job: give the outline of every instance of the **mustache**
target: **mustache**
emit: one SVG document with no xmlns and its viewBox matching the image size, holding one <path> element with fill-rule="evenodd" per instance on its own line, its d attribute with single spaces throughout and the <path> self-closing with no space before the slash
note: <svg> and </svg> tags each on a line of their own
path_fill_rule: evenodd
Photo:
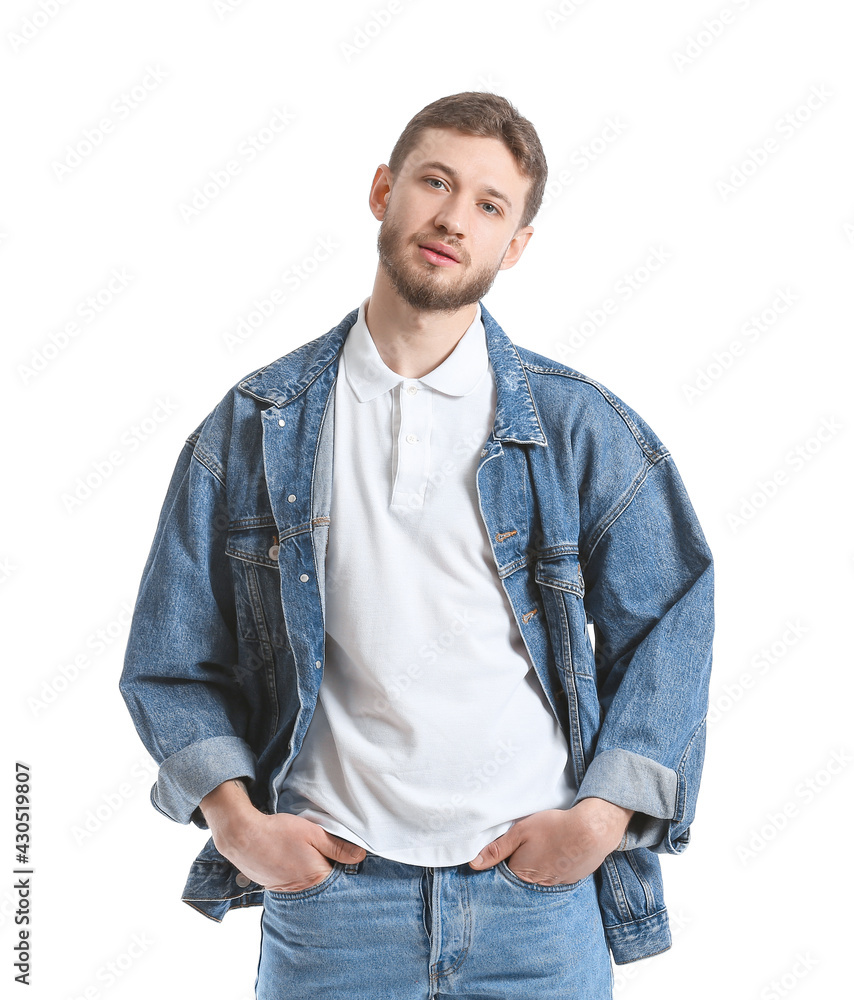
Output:
<svg viewBox="0 0 854 1000">
<path fill-rule="evenodd" d="M 458 256 L 460 263 L 469 264 L 469 256 L 467 252 L 461 245 L 442 234 L 433 234 L 425 232 L 415 234 L 412 240 L 414 245 L 418 245 L 433 242 L 442 243 L 451 248 Z"/>
</svg>

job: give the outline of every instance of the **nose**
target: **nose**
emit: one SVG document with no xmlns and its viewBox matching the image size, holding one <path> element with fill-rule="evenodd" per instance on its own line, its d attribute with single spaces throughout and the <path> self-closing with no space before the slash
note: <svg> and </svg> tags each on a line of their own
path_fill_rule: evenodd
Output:
<svg viewBox="0 0 854 1000">
<path fill-rule="evenodd" d="M 464 220 L 464 211 L 458 198 L 451 196 L 443 199 L 441 205 L 434 218 L 435 227 L 442 229 L 451 236 L 461 239 L 465 237 L 467 226 Z"/>
</svg>

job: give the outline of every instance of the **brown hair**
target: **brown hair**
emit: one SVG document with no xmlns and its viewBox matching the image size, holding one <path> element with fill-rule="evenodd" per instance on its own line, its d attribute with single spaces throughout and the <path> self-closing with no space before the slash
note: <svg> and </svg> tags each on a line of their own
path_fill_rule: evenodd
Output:
<svg viewBox="0 0 854 1000">
<path fill-rule="evenodd" d="M 522 174 L 532 181 L 518 228 L 529 225 L 541 206 L 548 173 L 546 159 L 537 133 L 532 123 L 519 114 L 515 107 L 504 97 L 488 92 L 463 92 L 441 98 L 426 106 L 409 121 L 394 146 L 388 164 L 391 173 L 396 176 L 417 142 L 419 135 L 427 128 L 453 128 L 465 134 L 496 138 L 502 141 L 513 156 Z"/>
</svg>

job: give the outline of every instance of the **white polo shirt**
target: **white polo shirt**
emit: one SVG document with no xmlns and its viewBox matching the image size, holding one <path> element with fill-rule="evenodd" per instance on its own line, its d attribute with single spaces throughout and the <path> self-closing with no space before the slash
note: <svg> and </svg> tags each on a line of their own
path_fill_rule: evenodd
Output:
<svg viewBox="0 0 854 1000">
<path fill-rule="evenodd" d="M 477 499 L 476 469 L 494 421 L 496 390 L 480 311 L 447 359 L 422 378 L 404 378 L 384 364 L 365 322 L 365 300 L 343 346 L 335 392 L 332 502 L 326 566 L 326 656 L 317 704 L 303 743 L 285 779 L 277 810 L 300 815 L 379 856 L 414 865 L 443 866 L 466 862 L 520 818 L 539 810 L 572 806 L 576 791 L 570 776 L 567 744 L 533 667 L 496 568 Z"/>
</svg>

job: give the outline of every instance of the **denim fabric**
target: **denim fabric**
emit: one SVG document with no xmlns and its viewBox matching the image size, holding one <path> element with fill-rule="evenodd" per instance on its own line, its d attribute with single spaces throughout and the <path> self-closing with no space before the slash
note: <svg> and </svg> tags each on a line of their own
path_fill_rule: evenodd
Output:
<svg viewBox="0 0 854 1000">
<path fill-rule="evenodd" d="M 348 866 L 336 861 L 330 874 L 318 884 L 301 892 L 265 892 L 261 949 L 256 986 L 256 1000 L 378 1000 L 431 1000 L 435 997 L 452 997 L 461 1000 L 611 1000 L 613 975 L 592 876 L 570 885 L 541 886 L 520 880 L 503 861 L 491 869 L 476 871 L 466 865 L 433 868 L 413 866 L 368 854 L 362 862 Z"/>
<path fill-rule="evenodd" d="M 603 385 L 556 361 L 515 345 L 480 303 L 497 392 L 494 426 L 482 448 L 475 478 L 479 505 L 498 573 L 540 682 L 567 738 L 578 797 L 597 796 L 637 810 L 625 839 L 594 874 L 608 945 L 618 965 L 655 954 L 671 946 L 658 854 L 678 854 L 688 846 L 703 764 L 713 628 L 713 566 L 711 554 L 670 453 L 642 418 Z M 355 308 L 334 329 L 242 379 L 189 436 L 177 461 L 142 575 L 119 687 L 145 746 L 160 766 L 151 802 L 170 819 L 207 828 L 198 802 L 227 778 L 246 777 L 252 802 L 262 811 L 275 812 L 278 794 L 310 723 L 324 669 L 325 555 L 330 523 L 335 382 L 341 347 L 359 311 Z M 190 869 L 182 899 L 216 921 L 236 907 L 263 905 L 264 887 L 246 881 L 209 839 Z"/>
</svg>

